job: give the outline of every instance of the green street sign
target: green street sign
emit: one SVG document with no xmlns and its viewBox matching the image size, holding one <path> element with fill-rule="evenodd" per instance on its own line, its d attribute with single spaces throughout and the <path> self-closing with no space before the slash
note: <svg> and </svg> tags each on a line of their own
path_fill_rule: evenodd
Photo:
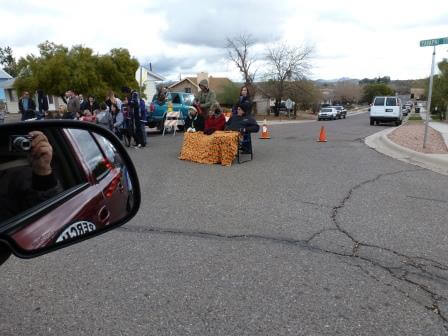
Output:
<svg viewBox="0 0 448 336">
<path fill-rule="evenodd" d="M 420 47 L 437 46 L 437 45 L 448 44 L 448 37 L 444 37 L 446 38 L 439 38 L 435 39 L 425 40 L 420 41 Z"/>
</svg>

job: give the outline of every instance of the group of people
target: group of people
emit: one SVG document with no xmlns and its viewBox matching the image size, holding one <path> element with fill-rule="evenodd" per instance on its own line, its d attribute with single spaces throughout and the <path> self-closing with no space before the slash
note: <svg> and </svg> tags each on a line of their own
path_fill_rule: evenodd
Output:
<svg viewBox="0 0 448 336">
<path fill-rule="evenodd" d="M 186 132 L 195 132 L 202 131 L 205 135 L 210 135 L 217 131 L 222 131 L 227 130 L 240 132 L 243 137 L 243 152 L 247 152 L 250 150 L 247 146 L 250 133 L 259 132 L 259 126 L 255 120 L 251 115 L 251 111 L 252 105 L 247 87 L 243 86 L 240 91 L 240 96 L 238 101 L 233 107 L 231 116 L 227 121 L 219 104 L 216 100 L 216 96 L 214 92 L 209 89 L 207 80 L 202 80 L 199 85 L 201 90 L 195 100 L 195 104 L 189 108 L 189 112 L 185 122 L 185 128 Z"/>
<path fill-rule="evenodd" d="M 48 101 L 42 107 L 39 101 L 39 111 L 42 109 L 42 113 L 38 112 L 34 100 L 30 97 L 29 92 L 25 92 L 19 102 L 19 111 L 22 115 L 22 121 L 35 118 L 38 119 L 68 119 L 92 122 L 96 123 L 116 133 L 118 137 L 122 138 L 125 134 L 134 140 L 135 147 L 144 147 L 148 144 L 145 129 L 145 125 L 147 118 L 147 110 L 145 102 L 136 91 L 125 87 L 123 89 L 124 99 L 122 100 L 115 96 L 114 92 L 110 91 L 103 103 L 98 103 L 95 98 L 90 94 L 86 101 L 82 94 L 76 94 L 74 90 L 69 90 L 65 93 L 64 104 L 60 105 L 57 111 L 48 111 Z"/>
<path fill-rule="evenodd" d="M 148 113 L 145 102 L 136 91 L 127 88 L 123 88 L 124 99 L 122 100 L 115 96 L 114 92 L 110 91 L 103 103 L 98 103 L 91 94 L 85 100 L 82 94 L 76 94 L 74 90 L 68 90 L 65 95 L 65 105 L 60 105 L 58 111 L 48 111 L 48 101 L 45 103 L 46 96 L 42 92 L 38 92 L 39 102 L 39 110 L 47 110 L 44 114 L 46 119 L 75 119 L 90 122 L 94 122 L 116 133 L 118 137 L 128 136 L 133 138 L 135 147 L 144 147 L 148 144 L 145 128 Z M 250 133 L 259 131 L 259 126 L 251 115 L 252 104 L 248 87 L 244 85 L 240 91 L 239 99 L 233 107 L 230 119 L 226 121 L 223 111 L 216 99 L 216 94 L 209 86 L 208 82 L 205 78 L 199 84 L 200 91 L 196 97 L 194 103 L 189 109 L 184 128 L 186 132 L 194 132 L 201 131 L 208 136 L 217 131 L 229 130 L 240 132 L 245 138 L 250 137 Z M 19 101 L 19 109 L 22 114 L 22 121 L 39 116 L 29 114 L 36 111 L 36 104 L 26 91 Z M 166 99 L 167 91 L 164 87 L 158 91 L 157 99 L 162 101 Z"/>
</svg>

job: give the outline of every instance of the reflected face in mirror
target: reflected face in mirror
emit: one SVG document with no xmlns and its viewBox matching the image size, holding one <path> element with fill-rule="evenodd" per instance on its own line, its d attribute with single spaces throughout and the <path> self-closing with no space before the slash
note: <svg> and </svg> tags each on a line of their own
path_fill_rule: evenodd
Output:
<svg viewBox="0 0 448 336">
<path fill-rule="evenodd" d="M 0 137 L 0 192 L 0 232 L 4 231 L 22 250 L 34 251 L 79 238 L 108 227 L 127 217 L 134 207 L 133 187 L 126 164 L 113 144 L 103 136 L 86 130 L 76 129 L 46 128 L 10 133 L 3 131 Z"/>
</svg>

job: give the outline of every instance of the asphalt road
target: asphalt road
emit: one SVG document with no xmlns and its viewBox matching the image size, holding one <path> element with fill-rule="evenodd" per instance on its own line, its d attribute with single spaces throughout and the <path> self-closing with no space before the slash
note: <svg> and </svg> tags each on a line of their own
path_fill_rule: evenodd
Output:
<svg viewBox="0 0 448 336">
<path fill-rule="evenodd" d="M 33 260 L 10 259 L 1 267 L 0 288 L 0 335 L 329 335 L 448 335 L 448 226 L 448 177 L 385 157 L 366 147 L 363 138 L 385 127 L 370 127 L 367 113 L 341 120 L 271 127 L 272 140 L 254 140 L 255 161 L 229 167 L 199 165 L 177 160 L 182 136 L 151 136 L 149 148 L 130 150 L 139 172 L 143 193 L 142 206 L 138 215 L 126 225 L 100 237 Z M 329 142 L 316 143 L 320 125 L 325 125 Z"/>
</svg>

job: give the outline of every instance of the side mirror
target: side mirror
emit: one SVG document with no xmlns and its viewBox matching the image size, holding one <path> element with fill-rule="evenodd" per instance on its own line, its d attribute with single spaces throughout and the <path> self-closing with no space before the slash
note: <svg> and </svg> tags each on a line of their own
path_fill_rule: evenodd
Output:
<svg viewBox="0 0 448 336">
<path fill-rule="evenodd" d="M 120 226 L 134 217 L 140 207 L 140 191 L 138 177 L 134 166 L 124 147 L 116 136 L 108 130 L 95 124 L 68 120 L 54 120 L 52 121 L 35 121 L 0 125 L 0 243 L 6 244 L 17 257 L 26 258 L 35 257 L 82 241 L 104 233 Z"/>
</svg>

